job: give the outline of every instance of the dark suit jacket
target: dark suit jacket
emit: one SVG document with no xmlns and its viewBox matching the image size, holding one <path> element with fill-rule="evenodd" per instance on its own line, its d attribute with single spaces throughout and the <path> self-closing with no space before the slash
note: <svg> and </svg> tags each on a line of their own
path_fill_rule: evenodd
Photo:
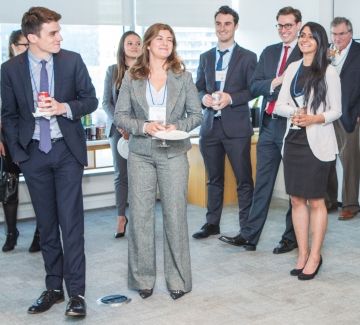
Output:
<svg viewBox="0 0 360 325">
<path fill-rule="evenodd" d="M 360 116 L 360 44 L 353 40 L 340 74 L 342 95 L 342 115 L 340 119 L 344 127 L 347 132 L 353 132 L 356 125 L 357 117 Z"/>
<path fill-rule="evenodd" d="M 232 104 L 224 108 L 221 112 L 222 117 L 221 121 L 225 134 L 229 137 L 246 137 L 251 136 L 253 132 L 250 119 L 248 102 L 253 98 L 249 89 L 251 80 L 257 61 L 256 54 L 243 48 L 236 44 L 233 51 L 229 64 L 223 91 L 230 94 L 232 100 Z M 215 71 L 216 47 L 200 55 L 200 61 L 197 73 L 197 77 L 196 86 L 199 92 L 200 100 L 206 94 L 212 94 L 215 90 Z M 213 119 L 214 113 L 214 109 L 203 107 L 205 109 L 204 114 L 204 118 L 201 126 L 200 135 L 205 135 L 208 131 L 208 119 Z"/>
<path fill-rule="evenodd" d="M 91 80 L 85 65 L 80 55 L 76 53 L 64 50 L 60 50 L 60 52 L 53 55 L 54 63 L 54 98 L 59 102 L 64 102 L 69 104 L 73 117 L 73 121 L 63 116 L 56 116 L 58 124 L 69 149 L 79 162 L 83 165 L 87 164 L 86 140 L 83 127 L 81 123 L 81 117 L 92 112 L 96 109 L 98 102 Z M 28 55 L 27 51 L 2 64 L 1 71 L 2 119 L 2 126 L 7 144 L 13 159 L 16 162 L 21 162 L 28 159 L 28 155 L 27 148 L 32 138 L 35 127 L 35 119 L 32 114 L 34 110 L 33 94 L 29 68 Z"/>
<path fill-rule="evenodd" d="M 283 43 L 279 43 L 268 46 L 264 49 L 260 57 L 259 63 L 257 65 L 252 79 L 251 84 L 250 90 L 254 97 L 263 96 L 264 98 L 262 103 L 261 116 L 260 120 L 262 123 L 263 117 L 264 109 L 266 105 L 269 101 L 277 100 L 281 87 L 281 86 L 276 87 L 271 95 L 270 92 L 270 88 L 272 80 L 276 77 L 277 69 L 281 54 L 283 45 Z M 291 53 L 287 60 L 286 67 L 292 62 L 299 60 L 303 56 L 297 45 Z"/>
</svg>

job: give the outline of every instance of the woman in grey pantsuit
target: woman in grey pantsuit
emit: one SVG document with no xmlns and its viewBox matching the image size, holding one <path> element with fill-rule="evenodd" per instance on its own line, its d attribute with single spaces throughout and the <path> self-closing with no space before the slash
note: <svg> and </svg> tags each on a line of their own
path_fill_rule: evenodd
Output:
<svg viewBox="0 0 360 325">
<path fill-rule="evenodd" d="M 115 127 L 113 123 L 115 107 L 118 97 L 120 86 L 126 70 L 133 64 L 141 52 L 141 39 L 139 35 L 132 31 L 127 31 L 122 36 L 119 42 L 117 53 L 117 63 L 108 67 L 106 74 L 104 85 L 103 108 L 107 115 L 106 134 L 108 136 L 113 157 L 115 194 L 116 202 L 116 206 L 118 218 L 117 228 L 114 237 L 119 239 L 125 235 L 126 227 L 128 221 L 125 215 L 125 211 L 128 197 L 128 187 L 127 160 L 121 157 L 117 149 L 117 143 L 122 136 L 126 139 L 129 135 L 121 129 Z"/>
<path fill-rule="evenodd" d="M 202 116 L 199 98 L 190 73 L 186 72 L 182 63 L 176 53 L 176 42 L 174 32 L 170 26 L 163 24 L 154 24 L 148 28 L 144 36 L 142 53 L 124 77 L 120 91 L 115 111 L 115 124 L 130 133 L 128 165 L 130 216 L 128 241 L 129 251 L 129 287 L 138 290 L 141 297 L 146 298 L 152 295 L 156 275 L 155 230 L 155 218 L 154 213 L 157 185 L 159 186 L 163 214 L 164 234 L 164 265 L 166 282 L 172 298 L 177 299 L 191 290 L 192 285 L 187 223 L 187 204 L 188 170 L 187 152 L 191 147 L 189 139 L 172 141 L 167 148 L 159 147 L 160 141 L 152 137 L 156 132 L 178 130 L 189 131 L 200 124 Z M 158 121 L 166 121 L 166 125 Z"/>
</svg>

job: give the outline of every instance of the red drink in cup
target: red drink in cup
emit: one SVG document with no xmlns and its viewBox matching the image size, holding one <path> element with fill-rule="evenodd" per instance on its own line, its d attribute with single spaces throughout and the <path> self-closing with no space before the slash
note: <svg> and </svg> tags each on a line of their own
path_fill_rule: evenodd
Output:
<svg viewBox="0 0 360 325">
<path fill-rule="evenodd" d="M 38 93 L 38 102 L 42 102 L 44 104 L 48 103 L 47 104 L 51 102 L 51 99 L 49 93 L 47 91 L 43 91 Z"/>
<path fill-rule="evenodd" d="M 51 107 L 51 98 L 48 92 L 47 91 L 43 91 L 38 93 L 37 107 L 35 113 L 36 114 L 39 116 L 45 116 L 46 114 L 46 112 L 44 111 L 40 112 L 39 109 L 47 109 Z"/>
</svg>

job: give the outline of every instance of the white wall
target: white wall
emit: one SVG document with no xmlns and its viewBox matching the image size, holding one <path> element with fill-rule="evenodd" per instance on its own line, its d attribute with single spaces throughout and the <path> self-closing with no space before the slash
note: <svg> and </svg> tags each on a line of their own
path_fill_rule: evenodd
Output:
<svg viewBox="0 0 360 325">
<path fill-rule="evenodd" d="M 239 44 L 244 47 L 250 49 L 259 55 L 266 46 L 280 41 L 276 27 L 276 15 L 280 8 L 287 6 L 291 6 L 301 11 L 304 23 L 311 21 L 320 22 L 328 31 L 330 22 L 332 18 L 332 4 L 333 0 L 305 0 L 301 1 L 291 0 L 254 1 L 244 0 L 232 1 L 239 13 L 239 29 L 237 33 L 236 39 Z"/>
</svg>

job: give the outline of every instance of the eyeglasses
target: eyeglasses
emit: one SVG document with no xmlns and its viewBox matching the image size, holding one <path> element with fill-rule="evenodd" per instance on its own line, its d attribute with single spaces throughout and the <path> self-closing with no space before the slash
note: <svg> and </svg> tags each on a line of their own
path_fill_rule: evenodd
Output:
<svg viewBox="0 0 360 325">
<path fill-rule="evenodd" d="M 346 31 L 348 32 L 335 33 L 331 32 L 331 35 L 334 37 L 343 37 L 349 33 L 351 31 Z"/>
<path fill-rule="evenodd" d="M 283 30 L 281 29 L 285 28 L 285 30 L 290 30 L 294 25 L 295 27 L 295 24 L 291 24 L 290 23 L 286 24 L 278 24 L 274 26 L 279 30 Z"/>
<path fill-rule="evenodd" d="M 29 47 L 29 43 L 16 43 L 17 46 L 25 46 L 27 49 Z"/>
</svg>

